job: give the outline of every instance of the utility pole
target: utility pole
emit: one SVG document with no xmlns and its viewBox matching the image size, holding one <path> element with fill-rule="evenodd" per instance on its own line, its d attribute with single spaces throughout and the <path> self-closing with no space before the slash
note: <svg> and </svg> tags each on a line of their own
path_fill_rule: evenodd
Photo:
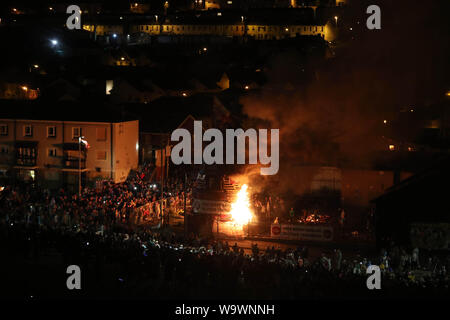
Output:
<svg viewBox="0 0 450 320">
<path fill-rule="evenodd" d="M 164 217 L 163 200 L 163 191 L 164 187 L 163 182 L 163 172 L 164 174 L 163 167 L 163 149 L 161 145 L 160 157 L 161 159 L 160 163 L 161 161 L 161 197 L 160 201 L 161 209 L 161 225 L 163 225 L 164 221 Z"/>
<path fill-rule="evenodd" d="M 183 208 L 184 216 L 184 229 L 185 239 L 187 235 L 186 224 L 186 209 L 187 191 L 187 174 L 185 171 L 184 178 L 184 210 Z"/>
<path fill-rule="evenodd" d="M 167 148 L 169 144 L 169 136 L 167 142 L 167 143 L 164 149 L 165 155 L 165 162 L 164 160 L 165 168 L 164 172 L 167 176 L 167 180 L 168 179 L 169 171 L 169 163 L 167 157 Z M 170 213 L 168 209 L 167 211 L 167 225 L 171 224 L 170 223 Z M 167 202 L 166 205 L 167 207 Z"/>
<path fill-rule="evenodd" d="M 85 150 L 89 147 L 87 141 L 82 139 L 85 137 L 81 136 L 81 131 L 80 134 L 78 138 L 79 140 L 79 155 L 78 172 L 79 192 L 79 196 L 81 199 L 82 188 L 82 184 L 81 177 L 82 179 L 81 168 L 81 159 L 82 155 L 81 144 L 83 143 L 85 146 Z"/>
<path fill-rule="evenodd" d="M 79 136 L 79 169 L 78 171 L 79 175 L 78 179 L 79 183 L 79 196 L 81 199 L 81 189 L 82 191 L 81 182 L 81 142 L 82 138 L 83 137 Z"/>
</svg>

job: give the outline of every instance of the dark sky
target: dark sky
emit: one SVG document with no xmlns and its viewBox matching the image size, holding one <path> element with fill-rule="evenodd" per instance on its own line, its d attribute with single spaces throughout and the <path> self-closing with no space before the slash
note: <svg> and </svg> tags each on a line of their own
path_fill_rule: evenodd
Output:
<svg viewBox="0 0 450 320">
<path fill-rule="evenodd" d="M 280 151 L 283 156 L 296 162 L 300 159 L 318 163 L 343 158 L 360 165 L 371 163 L 373 151 L 388 146 L 382 137 L 385 133 L 382 119 L 392 119 L 405 107 L 423 108 L 446 99 L 445 92 L 450 89 L 449 72 L 449 10 L 450 1 L 366 1 L 362 0 L 340 19 L 341 25 L 355 30 L 355 39 L 336 49 L 336 58 L 311 66 L 315 71 L 315 82 L 298 84 L 294 89 L 277 91 L 268 89 L 276 82 L 294 83 L 302 75 L 294 64 L 302 58 L 295 52 L 286 52 L 272 59 L 272 71 L 268 73 L 269 82 L 261 94 L 250 95 L 241 100 L 248 115 L 270 121 L 272 128 L 280 128 Z M 378 4 L 381 9 L 381 30 L 369 30 L 365 27 L 367 18 L 366 9 L 369 4 Z"/>
</svg>

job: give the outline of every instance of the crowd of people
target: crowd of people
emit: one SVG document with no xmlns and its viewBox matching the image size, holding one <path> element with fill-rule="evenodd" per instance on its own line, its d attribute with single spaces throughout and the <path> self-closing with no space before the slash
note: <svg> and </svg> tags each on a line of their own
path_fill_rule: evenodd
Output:
<svg viewBox="0 0 450 320">
<path fill-rule="evenodd" d="M 6 187 L 0 194 L 0 203 L 4 213 L 2 217 L 7 222 L 17 220 L 24 220 L 27 224 L 34 223 L 50 227 L 78 225 L 84 228 L 90 228 L 104 231 L 118 224 L 124 224 L 128 225 L 144 221 L 146 215 L 151 215 L 160 219 L 162 214 L 170 208 L 178 208 L 182 206 L 186 192 L 184 183 L 174 178 L 166 182 L 163 194 L 158 183 L 151 183 L 148 179 L 148 168 L 144 166 L 142 170 L 132 175 L 123 183 L 115 183 L 106 180 L 94 188 L 84 188 L 81 194 L 69 194 L 63 189 L 59 189 L 55 194 L 46 189 L 37 188 L 31 184 L 24 184 Z M 135 210 L 145 205 L 149 209 L 142 212 Z"/>
<path fill-rule="evenodd" d="M 200 239 L 192 235 L 186 238 L 163 229 L 155 230 L 132 227 L 127 223 L 132 209 L 150 199 L 158 201 L 158 191 L 139 173 L 122 184 L 104 183 L 101 188 L 84 190 L 81 197 L 67 195 L 61 190 L 55 195 L 29 187 L 24 189 L 7 187 L 0 194 L 0 232 L 1 254 L 7 262 L 1 266 L 2 274 L 9 274 L 5 287 L 9 295 L 45 297 L 57 295 L 66 296 L 72 294 L 65 288 L 65 268 L 71 264 L 79 265 L 83 271 L 83 291 L 79 294 L 87 297 L 184 298 L 268 299 L 273 298 L 292 299 L 304 297 L 359 297 L 375 294 L 392 297 L 401 297 L 418 295 L 430 297 L 444 294 L 448 290 L 449 280 L 448 276 L 449 258 L 427 257 L 415 247 L 409 254 L 402 248 L 392 246 L 371 259 L 360 256 L 344 257 L 339 249 L 316 258 L 310 257 L 307 247 L 282 250 L 269 245 L 265 248 L 252 247 L 251 253 L 247 253 L 236 244 L 208 239 Z M 366 288 L 366 269 L 372 264 L 378 265 L 382 273 L 382 292 L 377 294 Z M 168 193 L 180 195 L 184 189 L 175 181 L 167 187 Z M 24 269 L 29 266 L 48 275 L 44 278 Z"/>
<path fill-rule="evenodd" d="M 245 253 L 244 249 L 227 242 L 202 240 L 195 237 L 181 238 L 172 233 L 125 229 L 118 227 L 102 233 L 76 225 L 55 227 L 17 221 L 7 224 L 3 218 L 1 225 L 0 240 L 3 247 L 2 255 L 9 257 L 1 268 L 7 268 L 10 261 L 19 261 L 12 270 L 3 270 L 3 274 L 8 274 L 14 283 L 13 293 L 41 297 L 57 295 L 66 296 L 72 294 L 65 289 L 62 274 L 66 267 L 73 264 L 80 266 L 83 271 L 83 282 L 81 295 L 86 297 L 143 298 L 163 299 L 170 298 L 189 298 L 268 299 L 273 298 L 288 299 L 318 297 L 363 297 L 376 293 L 366 288 L 366 268 L 374 263 L 380 267 L 382 275 L 382 290 L 378 294 L 383 297 L 438 296 L 448 291 L 449 280 L 448 275 L 449 260 L 421 257 L 417 248 L 410 253 L 395 247 L 384 251 L 372 260 L 358 256 L 352 258 L 344 257 L 339 249 L 315 259 L 310 256 L 306 247 L 282 250 L 269 245 L 265 250 L 254 245 L 250 253 Z M 46 279 L 45 285 L 27 284 L 21 292 L 16 284 L 24 280 L 15 275 L 24 266 L 44 264 L 54 259 L 58 261 L 45 268 L 55 269 Z M 20 277 L 27 277 L 31 274 L 24 270 Z M 62 278 L 54 277 L 60 273 Z"/>
</svg>

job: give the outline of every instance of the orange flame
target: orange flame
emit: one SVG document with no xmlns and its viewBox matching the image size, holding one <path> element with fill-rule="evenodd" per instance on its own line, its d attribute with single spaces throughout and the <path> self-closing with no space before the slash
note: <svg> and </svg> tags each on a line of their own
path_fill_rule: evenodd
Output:
<svg viewBox="0 0 450 320">
<path fill-rule="evenodd" d="M 230 213 L 232 217 L 232 221 L 236 224 L 242 226 L 248 224 L 253 219 L 253 214 L 250 208 L 250 202 L 248 192 L 247 190 L 249 186 L 245 183 L 237 194 L 237 198 L 235 202 L 231 204 L 231 209 Z"/>
</svg>

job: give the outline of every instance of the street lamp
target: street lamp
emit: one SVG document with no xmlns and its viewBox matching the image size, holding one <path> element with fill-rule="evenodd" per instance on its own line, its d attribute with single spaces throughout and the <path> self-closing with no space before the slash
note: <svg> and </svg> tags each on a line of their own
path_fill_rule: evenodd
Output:
<svg viewBox="0 0 450 320">
<path fill-rule="evenodd" d="M 81 146 L 82 142 L 87 148 L 88 144 L 87 140 L 82 139 L 84 138 L 83 136 L 79 136 L 78 141 L 79 139 L 79 180 L 79 196 L 81 199 L 81 192 L 82 188 L 81 179 Z"/>
<path fill-rule="evenodd" d="M 338 16 L 336 16 L 334 17 L 336 25 L 337 27 L 338 17 Z"/>
</svg>

